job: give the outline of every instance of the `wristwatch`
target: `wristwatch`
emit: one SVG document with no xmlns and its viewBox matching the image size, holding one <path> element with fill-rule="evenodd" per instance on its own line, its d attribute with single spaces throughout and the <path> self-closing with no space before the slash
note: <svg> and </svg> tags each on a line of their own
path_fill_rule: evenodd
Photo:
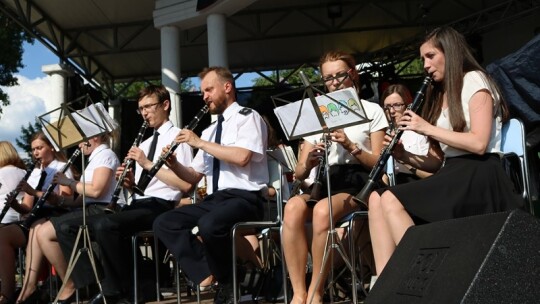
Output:
<svg viewBox="0 0 540 304">
<path fill-rule="evenodd" d="M 413 175 L 416 175 L 417 171 L 417 168 L 413 167 L 410 167 L 409 170 Z"/>
</svg>

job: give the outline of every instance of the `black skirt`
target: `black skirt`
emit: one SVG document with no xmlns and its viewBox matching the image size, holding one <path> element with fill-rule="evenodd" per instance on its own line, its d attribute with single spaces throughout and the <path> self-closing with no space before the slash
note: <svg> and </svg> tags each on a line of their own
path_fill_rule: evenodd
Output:
<svg viewBox="0 0 540 304">
<path fill-rule="evenodd" d="M 399 200 L 412 217 L 416 224 L 426 223 L 462 217 L 510 210 L 523 207 L 524 201 L 514 188 L 513 184 L 503 169 L 500 158 L 497 154 L 474 155 L 470 154 L 446 159 L 445 165 L 433 176 L 417 181 L 388 188 Z"/>
<path fill-rule="evenodd" d="M 370 173 L 361 165 L 355 164 L 353 165 L 334 165 L 329 167 L 331 195 L 334 195 L 340 193 L 347 193 L 352 195 L 356 195 L 361 190 L 368 179 Z M 321 181 L 322 182 L 321 195 L 323 199 L 327 197 L 326 179 L 325 175 Z"/>
</svg>

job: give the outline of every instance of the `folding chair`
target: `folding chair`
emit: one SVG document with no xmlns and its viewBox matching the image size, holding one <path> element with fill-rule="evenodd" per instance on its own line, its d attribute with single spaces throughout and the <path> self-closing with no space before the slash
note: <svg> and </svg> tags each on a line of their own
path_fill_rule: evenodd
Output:
<svg viewBox="0 0 540 304">
<path fill-rule="evenodd" d="M 232 253 L 233 277 L 234 303 L 238 303 L 239 300 L 237 276 L 236 250 L 235 241 L 239 231 L 241 230 L 254 229 L 268 229 L 267 232 L 271 228 L 280 228 L 282 220 L 282 203 L 285 198 L 283 195 L 285 182 L 283 177 L 284 173 L 284 164 L 279 159 L 279 157 L 268 157 L 268 162 L 270 177 L 269 185 L 273 187 L 276 191 L 276 204 L 277 210 L 276 218 L 272 220 L 247 222 L 242 222 L 235 224 L 231 230 L 233 250 Z M 282 149 L 271 150 L 272 155 L 286 154 L 286 152 Z M 283 263 L 283 258 L 282 251 L 279 249 L 279 257 Z M 265 259 L 271 255 L 267 253 L 263 253 L 262 255 Z M 269 248 L 263 248 L 263 250 L 267 250 Z M 270 210 L 269 206 L 266 210 Z M 263 264 L 267 262 L 263 260 Z M 269 265 L 262 265 L 265 267 Z M 270 203 L 269 201 L 267 207 Z"/>
</svg>

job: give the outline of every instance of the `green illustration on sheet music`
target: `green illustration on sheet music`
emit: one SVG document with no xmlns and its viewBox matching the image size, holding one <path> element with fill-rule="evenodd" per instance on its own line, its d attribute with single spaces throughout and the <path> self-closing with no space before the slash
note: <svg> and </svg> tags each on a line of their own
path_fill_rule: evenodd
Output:
<svg viewBox="0 0 540 304">
<path fill-rule="evenodd" d="M 288 139 L 292 140 L 309 135 L 320 133 L 322 132 L 322 124 L 324 124 L 331 130 L 345 127 L 366 122 L 369 120 L 366 115 L 359 98 L 354 88 L 347 88 L 323 95 L 316 96 L 315 99 L 320 116 L 325 121 L 321 122 L 312 102 L 308 97 L 273 109 Z"/>
</svg>

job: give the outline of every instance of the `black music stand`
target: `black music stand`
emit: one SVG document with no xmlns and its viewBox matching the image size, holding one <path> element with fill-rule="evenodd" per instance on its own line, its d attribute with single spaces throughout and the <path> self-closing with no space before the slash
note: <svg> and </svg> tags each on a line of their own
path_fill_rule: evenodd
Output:
<svg viewBox="0 0 540 304">
<path fill-rule="evenodd" d="M 321 134 L 325 145 L 324 153 L 325 163 L 324 169 L 326 177 L 329 214 L 329 229 L 326 242 L 326 250 L 324 254 L 320 273 L 316 282 L 315 290 L 321 283 L 321 278 L 332 250 L 336 249 L 351 272 L 353 291 L 353 303 L 357 303 L 357 295 L 355 291 L 357 279 L 356 274 L 337 235 L 334 225 L 328 159 L 328 135 L 333 130 L 369 122 L 361 102 L 354 88 L 348 88 L 330 93 L 326 93 L 316 88 L 315 84 L 311 83 L 302 71 L 299 71 L 300 77 L 303 83 L 303 95 L 301 100 L 294 102 L 287 101 L 281 97 L 292 92 L 286 92 L 272 97 L 275 106 L 277 101 L 286 102 L 284 106 L 276 107 L 274 111 L 286 135 L 289 140 L 297 139 L 308 135 Z M 333 277 L 333 264 L 331 264 L 331 277 Z M 311 303 L 314 295 L 307 302 Z M 320 95 L 316 97 L 314 92 Z"/>
<path fill-rule="evenodd" d="M 54 146 L 57 151 L 71 147 L 83 142 L 87 142 L 92 137 L 98 136 L 113 131 L 116 125 L 101 103 L 94 104 L 89 97 L 85 96 L 68 103 L 65 103 L 60 107 L 44 114 L 38 117 L 38 121 L 43 125 L 43 131 Z M 53 303 L 57 303 L 62 292 L 77 262 L 82 254 L 86 254 L 90 261 L 97 284 L 101 293 L 103 294 L 102 287 L 98 277 L 93 251 L 90 247 L 91 241 L 86 222 L 86 206 L 85 183 L 84 170 L 85 172 L 85 157 L 81 150 L 81 162 L 82 172 L 81 181 L 83 186 L 82 197 L 83 205 L 82 209 L 83 213 L 83 223 L 79 227 L 77 235 L 68 264 L 67 271 L 61 287 Z M 86 107 L 81 110 L 75 110 L 73 105 L 80 102 L 81 100 L 85 101 Z M 51 116 L 58 117 L 58 120 L 48 122 L 47 119 Z M 78 245 L 82 237 L 83 245 L 77 250 Z M 105 304 L 107 300 L 103 297 Z"/>
</svg>

